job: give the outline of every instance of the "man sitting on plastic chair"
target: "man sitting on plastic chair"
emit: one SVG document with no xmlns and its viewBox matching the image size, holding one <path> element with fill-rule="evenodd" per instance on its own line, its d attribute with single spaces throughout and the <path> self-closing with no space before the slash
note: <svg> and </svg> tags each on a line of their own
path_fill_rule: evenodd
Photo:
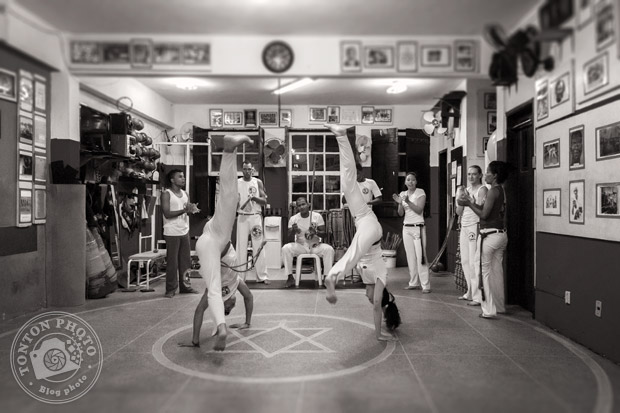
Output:
<svg viewBox="0 0 620 413">
<path fill-rule="evenodd" d="M 328 244 L 322 243 L 319 237 L 326 238 L 325 223 L 322 215 L 314 211 L 310 214 L 309 205 L 305 197 L 299 197 L 296 202 L 299 212 L 291 217 L 288 224 L 289 235 L 289 239 L 294 238 L 294 242 L 287 243 L 282 249 L 282 253 L 284 262 L 285 270 L 288 276 L 285 287 L 290 288 L 295 285 L 295 280 L 293 276 L 293 258 L 303 254 L 315 254 L 323 259 L 326 275 L 332 267 L 334 259 L 334 248 Z M 321 277 L 321 273 L 316 276 Z"/>
</svg>

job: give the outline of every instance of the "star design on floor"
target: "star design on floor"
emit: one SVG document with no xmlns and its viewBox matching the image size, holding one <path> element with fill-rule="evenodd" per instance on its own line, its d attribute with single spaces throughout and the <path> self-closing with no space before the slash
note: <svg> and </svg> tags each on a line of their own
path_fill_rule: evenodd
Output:
<svg viewBox="0 0 620 413">
<path fill-rule="evenodd" d="M 227 343 L 225 353 L 260 353 L 266 358 L 271 358 L 281 354 L 292 353 L 334 353 L 337 352 L 314 340 L 314 339 L 334 328 L 292 328 L 287 326 L 285 321 L 279 321 L 274 327 L 266 328 L 251 328 L 243 330 L 229 329 L 229 333 L 237 338 Z M 272 352 L 265 349 L 253 340 L 258 337 L 266 335 L 277 330 L 282 330 L 291 334 L 297 338 L 297 340 Z M 235 345 L 244 343 L 250 346 L 253 350 L 247 350 L 243 349 L 235 350 Z M 313 349 L 305 348 L 301 349 L 297 348 L 307 343 Z M 244 335 L 240 332 L 253 332 L 248 335 Z M 301 332 L 311 333 L 306 335 Z M 213 350 L 208 352 L 214 352 Z"/>
</svg>

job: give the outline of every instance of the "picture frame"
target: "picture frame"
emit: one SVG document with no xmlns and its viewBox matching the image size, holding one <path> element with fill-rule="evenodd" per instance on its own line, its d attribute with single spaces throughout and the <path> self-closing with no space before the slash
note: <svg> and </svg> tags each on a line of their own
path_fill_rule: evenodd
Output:
<svg viewBox="0 0 620 413">
<path fill-rule="evenodd" d="M 282 109 L 280 110 L 279 123 L 279 127 L 291 127 L 292 125 L 292 109 Z"/>
<path fill-rule="evenodd" d="M 566 72 L 561 75 L 550 82 L 549 87 L 549 94 L 550 108 L 552 109 L 570 100 L 570 72 Z"/>
<path fill-rule="evenodd" d="M 227 126 L 243 126 L 243 112 L 239 111 L 231 111 L 229 112 L 224 112 L 224 125 Z"/>
<path fill-rule="evenodd" d="M 33 133 L 34 143 L 35 146 L 41 148 L 45 148 L 47 143 L 47 118 L 38 114 L 35 114 L 34 119 L 34 129 Z"/>
<path fill-rule="evenodd" d="M 0 68 L 0 99 L 15 102 L 17 101 L 17 77 L 15 72 Z"/>
<path fill-rule="evenodd" d="M 574 170 L 581 169 L 585 168 L 585 144 L 584 140 L 585 132 L 584 125 L 580 125 L 569 129 L 569 148 L 568 152 L 569 160 L 569 170 Z"/>
<path fill-rule="evenodd" d="M 32 224 L 33 200 L 33 191 L 31 186 L 29 187 L 19 187 L 18 192 L 18 202 L 17 215 L 18 213 L 17 222 L 18 226 L 28 226 Z"/>
<path fill-rule="evenodd" d="M 362 70 L 361 55 L 362 47 L 361 42 L 357 41 L 342 41 L 340 45 L 341 65 L 341 72 L 359 72 Z"/>
<path fill-rule="evenodd" d="M 477 42 L 473 40 L 460 40 L 454 42 L 454 69 L 458 72 L 475 72 L 477 69 L 477 57 L 478 53 Z"/>
<path fill-rule="evenodd" d="M 33 224 L 41 224 L 46 222 L 46 186 L 35 185 L 34 189 L 33 204 Z"/>
<path fill-rule="evenodd" d="M 618 205 L 620 189 L 620 182 L 616 182 L 612 183 L 604 183 L 596 184 L 596 216 L 602 218 L 620 218 L 620 211 Z"/>
<path fill-rule="evenodd" d="M 151 68 L 153 63 L 153 44 L 152 40 L 148 39 L 130 39 L 130 62 L 132 68 Z"/>
<path fill-rule="evenodd" d="M 386 45 L 375 45 L 371 46 L 364 46 L 364 67 L 370 69 L 389 69 L 394 68 L 394 47 Z"/>
<path fill-rule="evenodd" d="M 45 184 L 47 180 L 47 155 L 44 153 L 34 152 L 34 178 L 35 182 L 41 183 Z"/>
<path fill-rule="evenodd" d="M 32 152 L 25 151 L 23 150 L 19 150 L 18 163 L 18 179 L 21 181 L 32 181 L 33 179 L 34 161 Z"/>
<path fill-rule="evenodd" d="M 549 92 L 548 81 L 546 78 L 536 81 L 535 85 L 536 93 L 536 120 L 540 121 L 547 118 L 549 115 Z"/>
<path fill-rule="evenodd" d="M 447 67 L 451 66 L 451 45 L 426 45 L 421 47 L 421 56 L 420 67 Z"/>
<path fill-rule="evenodd" d="M 34 96 L 34 106 L 35 110 L 43 112 L 47 111 L 46 110 L 46 98 L 47 94 L 46 89 L 47 82 L 35 79 Z"/>
<path fill-rule="evenodd" d="M 264 112 L 259 112 L 259 125 L 262 126 L 278 126 L 278 112 L 274 111 L 266 111 Z"/>
<path fill-rule="evenodd" d="M 72 64 L 98 64 L 102 63 L 102 49 L 100 43 L 92 41 L 70 41 L 70 60 Z"/>
<path fill-rule="evenodd" d="M 390 108 L 376 108 L 375 106 L 374 113 L 374 123 L 377 124 L 391 124 L 393 120 L 393 110 Z"/>
<path fill-rule="evenodd" d="M 153 64 L 175 64 L 177 65 L 182 63 L 182 44 L 178 43 L 155 43 L 153 46 Z"/>
<path fill-rule="evenodd" d="M 223 127 L 223 110 L 221 109 L 210 109 L 209 113 L 210 117 L 210 126 L 213 128 L 219 128 Z"/>
<path fill-rule="evenodd" d="M 418 72 L 418 43 L 415 41 L 402 41 L 397 43 L 397 72 Z"/>
<path fill-rule="evenodd" d="M 340 107 L 338 106 L 328 106 L 327 109 L 327 123 L 340 123 Z"/>
<path fill-rule="evenodd" d="M 585 63 L 583 67 L 583 71 L 584 95 L 587 95 L 607 85 L 609 81 L 608 76 L 608 55 L 606 52 L 600 55 L 599 55 Z"/>
<path fill-rule="evenodd" d="M 32 144 L 34 137 L 34 125 L 33 120 L 31 116 L 19 115 L 19 141 L 28 144 Z"/>
<path fill-rule="evenodd" d="M 309 110 L 309 122 L 326 122 L 327 120 L 327 109 L 324 107 L 310 107 Z"/>
<path fill-rule="evenodd" d="M 583 29 L 587 24 L 593 21 L 593 0 L 577 0 L 577 26 L 579 30 Z"/>
<path fill-rule="evenodd" d="M 600 1 L 594 5 L 594 9 L 596 49 L 599 52 L 604 49 L 615 41 L 615 33 L 616 29 L 615 12 L 614 2 L 604 1 Z"/>
<path fill-rule="evenodd" d="M 32 73 L 26 71 L 20 70 L 19 73 L 19 106 L 20 110 L 28 112 L 32 112 L 34 105 L 34 83 Z"/>
<path fill-rule="evenodd" d="M 576 180 L 574 181 L 569 181 L 569 223 L 576 224 L 585 224 L 585 204 L 584 200 L 585 192 L 585 180 Z"/>
<path fill-rule="evenodd" d="M 555 139 L 543 143 L 543 169 L 560 167 L 560 139 Z"/>
<path fill-rule="evenodd" d="M 497 124 L 497 113 L 494 111 L 491 111 L 487 112 L 487 134 L 491 134 L 496 130 Z"/>
<path fill-rule="evenodd" d="M 255 109 L 247 109 L 245 110 L 244 111 L 244 116 L 245 126 L 248 127 L 256 127 L 257 125 L 257 110 Z"/>
<path fill-rule="evenodd" d="M 483 97 L 484 105 L 484 109 L 495 110 L 496 110 L 497 106 L 497 96 L 495 92 L 491 92 L 493 93 L 484 93 Z"/>
<path fill-rule="evenodd" d="M 340 124 L 356 125 L 361 123 L 361 110 L 359 106 L 341 106 L 340 111 Z"/>
<path fill-rule="evenodd" d="M 597 161 L 605 160 L 620 157 L 620 122 L 616 122 L 614 123 L 595 128 L 596 156 Z"/>
<path fill-rule="evenodd" d="M 107 64 L 130 64 L 130 52 L 128 43 L 101 43 L 102 55 L 102 63 Z"/>
<path fill-rule="evenodd" d="M 211 66 L 211 62 L 210 43 L 184 43 L 183 46 L 182 56 L 182 60 L 183 64 L 188 65 L 192 65 Z"/>
<path fill-rule="evenodd" d="M 561 216 L 561 188 L 554 188 L 550 189 L 543 189 L 543 216 Z"/>
<path fill-rule="evenodd" d="M 361 123 L 364 124 L 374 124 L 374 106 L 362 106 L 361 109 Z"/>
</svg>

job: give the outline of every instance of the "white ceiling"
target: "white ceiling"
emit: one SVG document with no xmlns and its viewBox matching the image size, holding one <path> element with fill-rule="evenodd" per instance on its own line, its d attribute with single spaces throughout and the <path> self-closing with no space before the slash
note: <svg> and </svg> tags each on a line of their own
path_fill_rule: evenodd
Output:
<svg viewBox="0 0 620 413">
<path fill-rule="evenodd" d="M 521 17 L 535 6 L 540 0 L 13 0 L 64 33 L 136 34 L 255 35 L 293 36 L 297 35 L 354 36 L 371 36 L 480 35 L 485 24 L 496 21 L 508 29 L 513 27 Z M 375 78 L 340 78 L 336 79 L 319 79 L 313 84 L 281 97 L 281 105 L 334 103 L 343 104 L 430 104 L 461 83 L 463 79 L 408 79 L 409 91 L 399 95 L 389 95 L 384 92 L 392 80 Z M 195 91 L 184 91 L 175 87 L 167 78 L 141 77 L 140 81 L 174 104 L 241 104 L 245 103 L 272 104 L 277 102 L 277 97 L 269 92 L 277 88 L 277 78 L 252 78 L 210 77 L 204 79 L 208 85 Z M 294 79 L 281 79 L 282 86 Z"/>
</svg>

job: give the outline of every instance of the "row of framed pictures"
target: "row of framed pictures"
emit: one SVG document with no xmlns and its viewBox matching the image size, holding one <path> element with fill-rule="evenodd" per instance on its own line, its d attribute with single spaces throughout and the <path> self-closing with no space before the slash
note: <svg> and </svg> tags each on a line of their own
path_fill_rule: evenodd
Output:
<svg viewBox="0 0 620 413">
<path fill-rule="evenodd" d="M 620 188 L 620 182 L 602 183 L 596 184 L 596 217 L 607 218 L 620 218 L 620 211 L 618 208 L 618 204 Z M 576 224 L 585 224 L 585 180 L 569 181 L 569 198 L 568 213 L 569 223 Z M 543 189 L 543 215 L 548 216 L 562 216 L 561 195 L 561 188 Z"/>
<path fill-rule="evenodd" d="M 364 44 L 360 41 L 341 41 L 340 56 L 341 72 L 359 72 L 378 69 L 401 72 L 416 72 L 420 69 L 450 68 L 458 72 L 475 72 L 479 70 L 479 43 L 475 40 L 458 40 L 450 44 L 435 45 L 431 44 L 420 44 L 416 41 L 404 41 L 398 42 L 394 45 L 380 45 Z"/>
<path fill-rule="evenodd" d="M 133 68 L 150 68 L 155 65 L 200 65 L 201 69 L 211 66 L 211 50 L 210 43 L 179 43 L 169 42 L 157 43 L 150 39 L 131 39 L 127 42 L 70 41 L 70 64 L 85 65 L 100 65 L 112 64 L 129 65 Z"/>
<path fill-rule="evenodd" d="M 620 157 L 620 122 L 610 124 L 596 128 L 595 127 L 596 161 L 600 161 Z M 570 170 L 582 169 L 585 168 L 585 130 L 584 125 L 580 125 L 569 129 L 568 165 Z M 560 138 L 543 143 L 543 168 L 555 168 L 561 166 Z"/>
<path fill-rule="evenodd" d="M 351 107 L 328 106 L 324 107 L 308 107 L 308 123 L 371 124 L 391 124 L 393 120 L 393 108 L 379 108 L 372 106 Z M 239 127 L 293 127 L 292 109 L 283 109 L 279 111 L 258 111 L 254 109 L 247 109 L 240 111 L 225 111 L 221 109 L 209 109 L 210 128 Z"/>
</svg>

